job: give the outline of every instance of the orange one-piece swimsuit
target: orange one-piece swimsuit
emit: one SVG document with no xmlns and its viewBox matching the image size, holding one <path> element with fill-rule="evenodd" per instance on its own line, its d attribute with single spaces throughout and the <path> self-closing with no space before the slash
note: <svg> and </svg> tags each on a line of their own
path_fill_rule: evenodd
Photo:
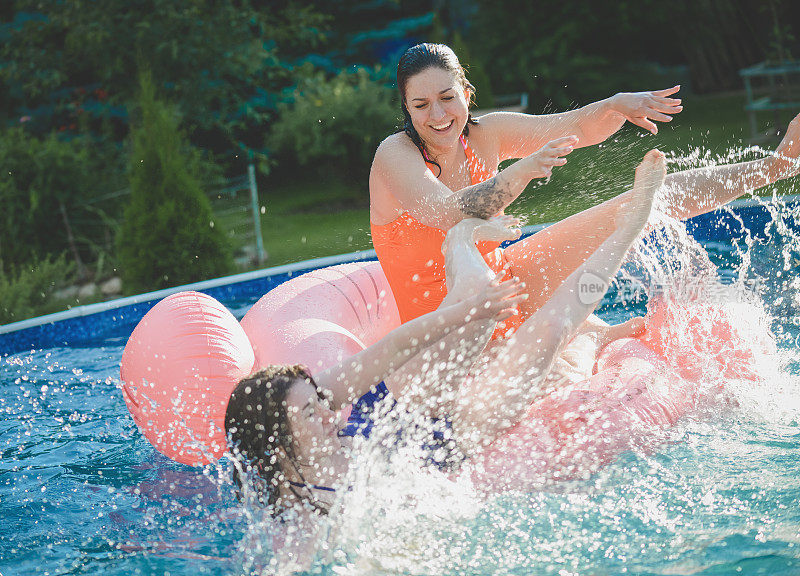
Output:
<svg viewBox="0 0 800 576">
<path fill-rule="evenodd" d="M 423 224 L 405 212 L 393 221 L 383 225 L 371 224 L 372 240 L 377 256 L 391 288 L 398 307 L 401 322 L 406 322 L 438 308 L 447 293 L 445 274 L 445 262 L 441 247 L 446 235 L 446 231 Z M 466 153 L 470 179 L 473 185 L 484 181 L 494 176 L 497 172 L 489 170 L 475 154 L 462 135 L 461 142 Z M 498 242 L 481 242 L 476 245 L 490 268 L 498 273 L 508 266 Z M 492 337 L 496 338 L 505 334 L 521 322 L 520 316 L 514 316 L 500 324 Z"/>
</svg>

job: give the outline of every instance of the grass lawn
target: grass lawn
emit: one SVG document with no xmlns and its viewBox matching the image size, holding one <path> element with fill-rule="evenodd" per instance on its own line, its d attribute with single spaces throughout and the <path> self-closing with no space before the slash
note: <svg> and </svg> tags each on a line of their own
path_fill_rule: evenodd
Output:
<svg viewBox="0 0 800 576">
<path fill-rule="evenodd" d="M 267 210 L 262 216 L 262 235 L 268 256 L 267 267 L 325 256 L 372 248 L 369 226 L 368 191 L 366 185 L 360 188 L 337 181 L 326 182 L 298 180 L 289 185 L 260 191 L 260 200 Z"/>
<path fill-rule="evenodd" d="M 634 169 L 647 150 L 657 147 L 674 160 L 668 168 L 672 171 L 702 164 L 705 158 L 735 160 L 731 154 L 746 147 L 749 134 L 743 94 L 707 96 L 684 95 L 684 111 L 668 124 L 659 124 L 659 133 L 655 136 L 629 124 L 611 139 L 599 146 L 577 150 L 570 155 L 568 164 L 556 170 L 549 182 L 540 180 L 531 184 L 523 195 L 511 205 L 509 212 L 521 217 L 529 224 L 556 221 L 611 197 L 628 188 L 633 180 Z M 262 218 L 264 244 L 269 256 L 267 267 L 318 257 L 371 248 L 367 188 L 350 186 L 335 180 L 325 181 L 300 178 L 291 183 L 260 190 L 260 201 L 267 209 Z M 687 162 L 690 154 L 700 157 Z M 752 155 L 735 159 L 750 159 L 757 156 Z"/>
</svg>

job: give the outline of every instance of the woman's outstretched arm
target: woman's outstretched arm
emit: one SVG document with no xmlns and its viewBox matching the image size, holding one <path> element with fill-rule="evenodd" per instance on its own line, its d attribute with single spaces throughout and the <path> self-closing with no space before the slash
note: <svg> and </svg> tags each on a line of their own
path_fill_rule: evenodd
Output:
<svg viewBox="0 0 800 576">
<path fill-rule="evenodd" d="M 682 112 L 681 100 L 672 97 L 681 87 L 677 86 L 668 89 L 649 92 L 620 93 L 606 99 L 563 113 L 536 115 L 508 112 L 490 113 L 480 118 L 480 124 L 496 135 L 500 160 L 525 157 L 550 140 L 573 134 L 579 138 L 578 147 L 592 146 L 604 141 L 615 133 L 628 121 L 656 134 L 657 128 L 656 122 L 670 122 L 673 115 Z"/>
<path fill-rule="evenodd" d="M 462 389 L 457 409 L 453 416 L 453 429 L 463 449 L 478 449 L 489 444 L 503 432 L 517 423 L 532 401 L 545 392 L 544 382 L 552 363 L 577 329 L 593 312 L 620 266 L 627 251 L 639 235 L 649 216 L 655 192 L 663 183 L 666 167 L 665 157 L 660 151 L 649 151 L 637 169 L 633 190 L 626 202 L 624 213 L 615 220 L 616 229 L 582 265 L 568 276 L 543 306 L 519 328 L 493 361 L 487 365 L 485 372 L 477 376 Z"/>
<path fill-rule="evenodd" d="M 448 230 L 465 218 L 487 219 L 497 214 L 517 198 L 532 179 L 548 177 L 554 167 L 564 165 L 567 156 L 578 142 L 576 138 L 569 136 L 551 141 L 486 181 L 453 191 L 440 181 L 428 168 L 415 145 L 405 137 L 388 137 L 377 150 L 370 174 L 370 191 L 373 196 L 390 196 L 399 203 L 398 208 L 407 212 L 423 224 L 444 230 Z"/>
<path fill-rule="evenodd" d="M 748 162 L 687 170 L 666 175 L 665 185 L 671 192 L 667 209 L 667 215 L 680 219 L 689 218 L 715 209 L 751 191 L 797 174 L 800 167 L 798 160 L 800 153 L 800 114 L 791 121 L 784 137 L 772 156 Z"/>
<path fill-rule="evenodd" d="M 420 351 L 435 344 L 451 333 L 465 330 L 467 325 L 474 322 L 488 321 L 495 323 L 513 315 L 515 307 L 524 296 L 518 295 L 519 283 L 514 280 L 491 284 L 469 298 L 421 316 L 396 328 L 379 341 L 337 365 L 315 376 L 315 381 L 319 386 L 332 392 L 333 396 L 332 407 L 337 410 L 352 403 L 375 385 L 400 368 Z"/>
</svg>

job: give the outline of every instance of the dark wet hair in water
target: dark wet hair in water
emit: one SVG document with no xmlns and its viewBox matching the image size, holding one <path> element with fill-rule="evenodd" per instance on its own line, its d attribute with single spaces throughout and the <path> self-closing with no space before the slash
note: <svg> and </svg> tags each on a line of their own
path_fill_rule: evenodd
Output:
<svg viewBox="0 0 800 576">
<path fill-rule="evenodd" d="M 406 103 L 406 86 L 410 78 L 430 68 L 437 67 L 449 72 L 461 83 L 462 87 L 470 90 L 470 104 L 476 89 L 468 82 L 465 71 L 452 49 L 443 44 L 422 43 L 409 48 L 401 57 L 397 69 L 397 82 L 404 119 L 404 131 L 419 149 L 426 161 L 437 166 L 441 175 L 441 166 L 427 157 L 424 143 L 414 127 Z M 464 136 L 468 136 L 470 124 L 479 123 L 469 114 L 467 122 L 462 132 Z"/>
<path fill-rule="evenodd" d="M 233 476 L 241 497 L 245 483 L 253 487 L 258 502 L 271 507 L 273 515 L 278 515 L 286 507 L 280 496 L 280 487 L 287 489 L 301 501 L 304 497 L 290 484 L 285 474 L 284 466 L 291 466 L 303 483 L 306 483 L 299 469 L 286 410 L 286 396 L 291 386 L 299 379 L 303 379 L 316 386 L 308 370 L 302 365 L 286 366 L 270 366 L 240 381 L 231 394 L 225 416 L 225 428 L 232 453 L 237 460 L 233 466 Z M 327 508 L 309 497 L 304 499 L 320 513 L 328 513 Z M 279 454 L 282 449 L 286 458 L 281 458 Z"/>
</svg>

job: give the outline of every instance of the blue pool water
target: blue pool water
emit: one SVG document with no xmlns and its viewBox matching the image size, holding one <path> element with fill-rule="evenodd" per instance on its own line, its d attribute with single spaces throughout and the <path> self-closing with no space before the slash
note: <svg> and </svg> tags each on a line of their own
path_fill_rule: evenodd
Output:
<svg viewBox="0 0 800 576">
<path fill-rule="evenodd" d="M 775 376 L 774 388 L 754 397 L 742 396 L 739 409 L 684 420 L 651 454 L 626 453 L 587 481 L 565 483 L 533 494 L 509 493 L 481 502 L 451 487 L 421 490 L 420 503 L 412 510 L 376 489 L 373 503 L 351 502 L 350 530 L 336 545 L 340 549 L 314 570 L 324 574 L 659 574 L 800 574 L 800 425 L 794 357 L 800 314 L 792 233 L 775 234 L 745 250 L 748 270 L 765 278 L 760 295 L 773 319 L 781 353 L 788 355 L 787 370 Z M 100 337 L 87 330 L 64 346 L 55 338 L 51 344 L 2 353 L 0 375 L 0 572 L 3 576 L 35 574 L 270 574 L 269 523 L 235 499 L 225 464 L 203 470 L 177 465 L 156 452 L 136 429 L 117 388 L 122 350 L 134 323 L 106 320 Z M 729 240 L 698 234 L 727 282 L 744 258 Z M 607 297 L 600 316 L 618 320 L 643 306 L 620 303 L 612 291 Z M 258 296 L 252 294 L 224 300 L 239 318 Z M 8 348 L 20 339 L 3 341 Z"/>
</svg>

